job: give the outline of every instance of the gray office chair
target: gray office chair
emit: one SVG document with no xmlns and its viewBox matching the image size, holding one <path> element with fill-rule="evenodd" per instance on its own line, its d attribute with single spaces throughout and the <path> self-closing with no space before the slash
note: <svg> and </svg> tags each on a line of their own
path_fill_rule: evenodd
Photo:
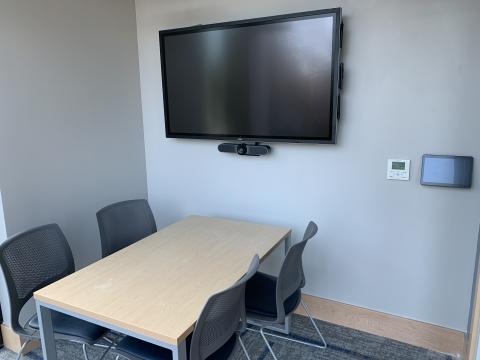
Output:
<svg viewBox="0 0 480 360">
<path fill-rule="evenodd" d="M 57 224 L 44 225 L 16 235 L 5 241 L 0 247 L 0 263 L 6 282 L 10 304 L 10 309 L 12 330 L 19 335 L 27 339 L 20 350 L 17 360 L 21 358 L 23 349 L 31 341 L 40 339 L 39 324 L 36 313 L 22 326 L 20 322 L 20 312 L 27 302 L 32 298 L 35 291 L 48 285 L 74 272 L 74 260 L 68 243 L 63 233 Z M 52 312 L 53 327 L 56 339 L 67 340 L 81 344 L 85 360 L 88 360 L 86 345 L 94 345 L 103 337 L 106 332 L 104 328 L 58 312 Z"/>
<path fill-rule="evenodd" d="M 246 358 L 251 360 L 240 336 L 246 331 L 245 292 L 246 282 L 253 277 L 259 267 L 259 256 L 255 255 L 245 276 L 235 284 L 229 288 L 210 297 L 203 309 L 197 322 L 192 336 L 187 339 L 187 346 L 190 350 L 190 360 L 225 360 L 230 356 L 238 339 Z M 118 354 L 131 360 L 172 360 L 172 355 L 171 351 L 128 336 L 118 344 L 114 351 Z"/>
<path fill-rule="evenodd" d="M 102 251 L 102 257 L 105 257 L 134 243 L 156 232 L 157 228 L 152 212 L 147 200 L 143 199 L 120 202 L 110 205 L 98 211 L 96 215 L 100 232 Z"/>
<path fill-rule="evenodd" d="M 246 291 L 246 308 L 248 320 L 260 327 L 259 331 L 271 354 L 275 360 L 277 360 L 272 348 L 267 340 L 266 335 L 275 337 L 322 349 L 326 349 L 327 345 L 323 337 L 311 315 L 307 307 L 301 299 L 301 290 L 305 285 L 305 278 L 303 269 L 302 258 L 304 249 L 308 241 L 317 233 L 318 227 L 314 222 L 310 222 L 306 230 L 302 241 L 290 247 L 283 262 L 278 278 L 259 272 L 247 282 Z M 302 305 L 322 343 L 322 345 L 312 343 L 298 340 L 287 337 L 265 332 L 265 328 L 272 329 L 272 325 L 283 324 L 286 326 L 286 318 L 295 311 L 300 304 Z M 252 331 L 258 331 L 253 329 L 249 328 Z"/>
</svg>

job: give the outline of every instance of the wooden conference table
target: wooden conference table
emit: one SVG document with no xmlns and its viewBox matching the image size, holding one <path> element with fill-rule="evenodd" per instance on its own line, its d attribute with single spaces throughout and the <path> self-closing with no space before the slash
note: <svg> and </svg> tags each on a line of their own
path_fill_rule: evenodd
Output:
<svg viewBox="0 0 480 360">
<path fill-rule="evenodd" d="M 124 249 L 34 293 L 39 317 L 44 360 L 57 360 L 51 320 L 51 310 L 58 311 L 143 340 L 172 350 L 174 360 L 187 360 L 185 340 L 193 330 L 197 319 L 207 300 L 210 296 L 232 285 L 245 274 L 253 256 L 257 254 L 263 259 L 284 240 L 288 247 L 291 229 L 209 217 L 190 216 Z"/>
</svg>

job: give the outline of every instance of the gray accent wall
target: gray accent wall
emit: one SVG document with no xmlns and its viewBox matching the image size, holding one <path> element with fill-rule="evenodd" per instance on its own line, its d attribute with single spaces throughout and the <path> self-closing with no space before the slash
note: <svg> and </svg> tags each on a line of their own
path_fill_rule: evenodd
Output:
<svg viewBox="0 0 480 360">
<path fill-rule="evenodd" d="M 480 2 L 476 0 L 397 0 L 393 1 L 373 0 L 242 0 L 136 0 L 140 67 L 149 197 L 160 227 L 190 214 L 213 215 L 291 226 L 294 239 L 299 239 L 309 220 L 317 221 L 320 234 L 306 248 L 305 261 L 307 281 L 305 293 L 465 331 L 467 327 L 480 209 L 479 83 L 478 60 L 480 56 Z M 345 18 L 345 85 L 342 102 L 343 108 L 337 145 L 272 144 L 273 154 L 260 158 L 241 157 L 217 152 L 218 141 L 165 139 L 158 32 L 163 29 L 333 7 L 343 6 Z M 476 158 L 473 188 L 468 191 L 420 186 L 421 155 L 425 153 L 470 155 Z M 411 181 L 386 181 L 387 162 L 389 158 L 411 159 Z M 278 267 L 280 253 L 270 261 L 269 270 Z"/>
<path fill-rule="evenodd" d="M 101 207 L 116 201 L 147 196 L 145 159 L 142 120 L 134 0 L 0 0 L 0 188 L 2 192 L 7 234 L 11 235 L 31 227 L 52 222 L 58 223 L 64 231 L 73 251 L 77 267 L 82 267 L 100 258 L 99 234 L 95 214 Z"/>
</svg>

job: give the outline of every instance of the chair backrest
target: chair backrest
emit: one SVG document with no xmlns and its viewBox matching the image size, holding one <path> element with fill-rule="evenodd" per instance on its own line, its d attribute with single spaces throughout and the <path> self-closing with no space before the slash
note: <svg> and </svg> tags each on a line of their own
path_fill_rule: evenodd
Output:
<svg viewBox="0 0 480 360">
<path fill-rule="evenodd" d="M 291 246 L 284 259 L 277 282 L 276 291 L 277 322 L 283 322 L 285 318 L 284 302 L 297 291 L 305 286 L 305 279 L 303 267 L 302 256 L 307 242 L 317 233 L 318 229 L 317 225 L 311 221 L 308 225 L 303 237 L 302 241 Z"/>
<path fill-rule="evenodd" d="M 134 243 L 156 232 L 157 228 L 152 212 L 147 200 L 142 199 L 119 202 L 108 206 L 98 211 L 96 215 L 100 232 L 102 252 L 102 257 L 105 257 Z"/>
<path fill-rule="evenodd" d="M 8 296 L 10 301 L 12 328 L 16 333 L 26 333 L 19 322 L 20 312 L 27 301 L 32 297 L 34 292 L 74 272 L 75 266 L 71 250 L 63 233 L 57 224 L 44 225 L 13 236 L 5 241 L 0 247 L 0 262 L 5 278 L 8 291 Z"/>
<path fill-rule="evenodd" d="M 227 289 L 210 297 L 201 313 L 196 325 L 192 338 L 190 350 L 190 360 L 204 360 L 223 346 L 233 335 L 238 330 L 244 330 L 246 326 L 245 295 L 245 289 L 246 283 L 256 272 L 259 266 L 259 256 L 255 255 L 245 276 L 234 285 Z"/>
</svg>

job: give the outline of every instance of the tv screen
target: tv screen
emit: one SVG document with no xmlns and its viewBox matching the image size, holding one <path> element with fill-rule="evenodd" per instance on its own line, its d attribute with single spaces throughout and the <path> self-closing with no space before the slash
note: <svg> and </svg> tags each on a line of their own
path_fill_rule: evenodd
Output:
<svg viewBox="0 0 480 360">
<path fill-rule="evenodd" d="M 261 141 L 275 141 L 335 143 L 337 115 L 339 104 L 341 9 L 326 10 L 179 29 L 160 31 L 160 40 L 166 133 L 167 137 L 225 139 Z"/>
</svg>

